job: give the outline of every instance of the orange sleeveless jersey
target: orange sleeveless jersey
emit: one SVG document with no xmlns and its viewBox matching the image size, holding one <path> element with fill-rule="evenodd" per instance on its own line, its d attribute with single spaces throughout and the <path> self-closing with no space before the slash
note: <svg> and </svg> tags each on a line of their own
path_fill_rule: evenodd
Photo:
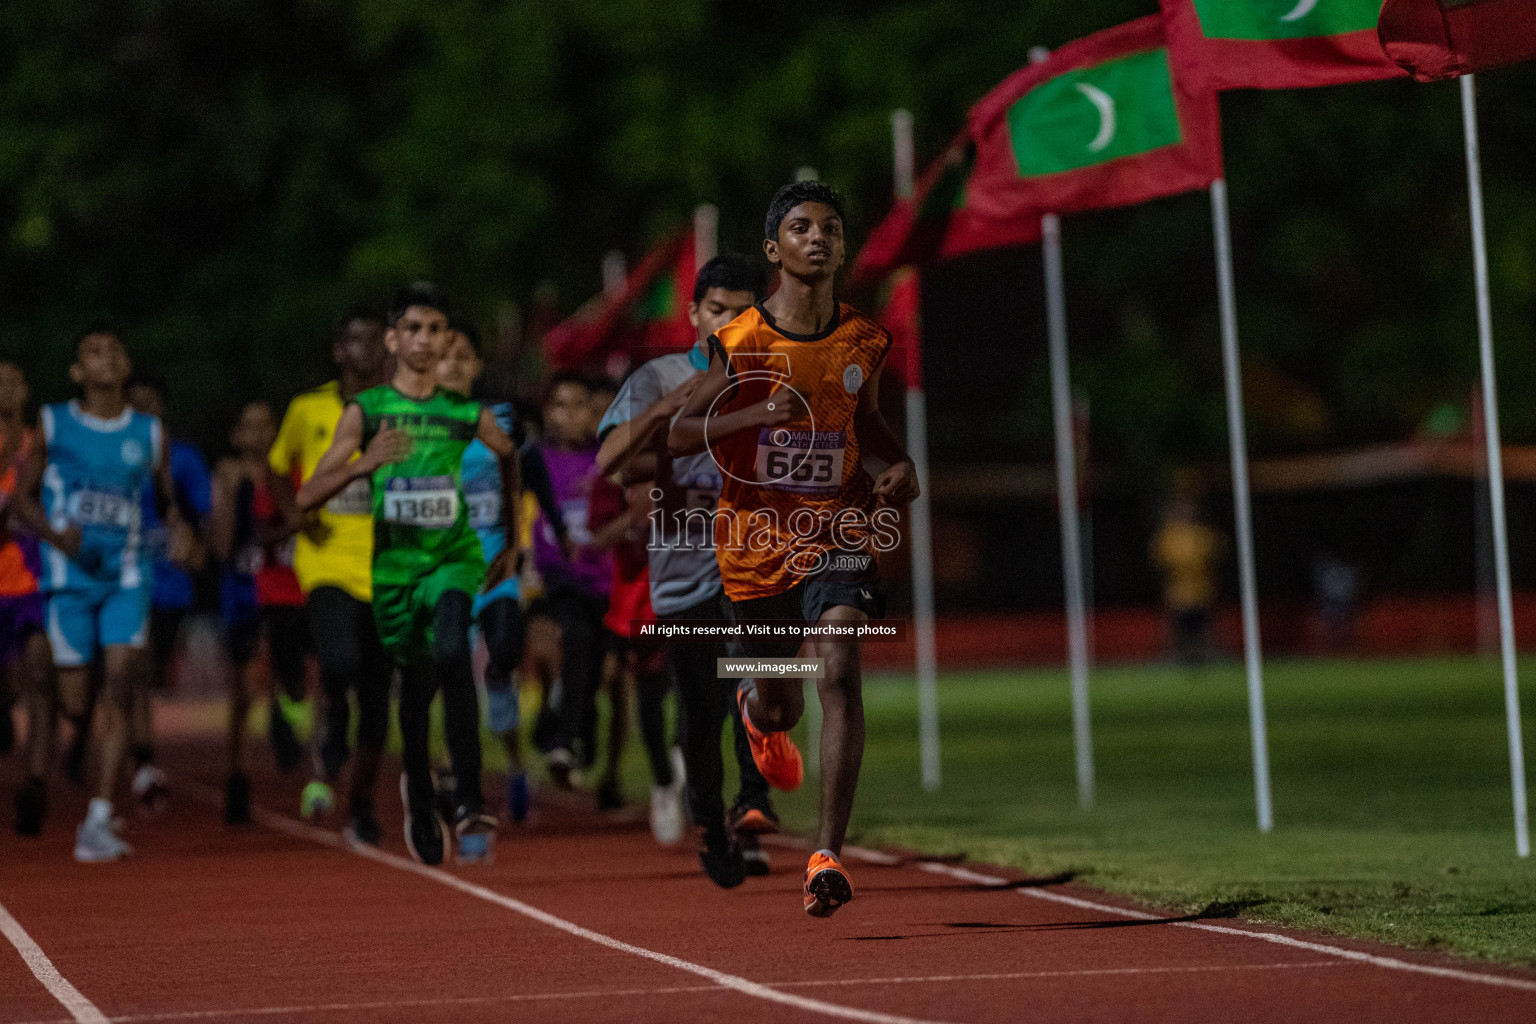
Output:
<svg viewBox="0 0 1536 1024">
<path fill-rule="evenodd" d="M 708 339 L 711 353 L 724 361 L 735 387 L 726 391 L 712 415 L 754 404 L 788 386 L 804 398 L 810 415 L 778 427 L 743 431 L 710 447 L 724 479 L 715 524 L 716 551 L 726 595 L 735 601 L 771 596 L 789 590 L 814 568 L 821 554 L 831 550 L 869 550 L 868 532 L 857 529 L 875 509 L 871 478 L 864 469 L 854 423 L 859 391 L 879 367 L 891 344 L 887 330 L 847 304 L 839 304 L 836 321 L 817 335 L 795 335 L 777 329 L 770 314 L 757 304 Z"/>
</svg>

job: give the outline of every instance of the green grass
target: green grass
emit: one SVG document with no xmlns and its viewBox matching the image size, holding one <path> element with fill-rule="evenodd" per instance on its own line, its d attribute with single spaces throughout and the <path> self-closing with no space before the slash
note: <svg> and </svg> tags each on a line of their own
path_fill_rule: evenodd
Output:
<svg viewBox="0 0 1536 1024">
<path fill-rule="evenodd" d="M 1501 687 L 1496 666 L 1472 660 L 1277 663 L 1266 669 L 1276 829 L 1266 836 L 1256 829 L 1242 667 L 1102 669 L 1091 681 L 1098 801 L 1090 812 L 1077 808 L 1066 678 L 1060 671 L 1008 671 L 949 674 L 940 680 L 944 786 L 935 794 L 920 790 L 914 691 L 908 678 L 879 678 L 866 683 L 869 737 L 851 838 L 1008 865 L 1039 875 L 1074 872 L 1079 881 L 1175 911 L 1194 912 L 1213 903 L 1238 903 L 1252 919 L 1520 964 L 1536 964 L 1536 863 L 1515 856 Z M 779 799 L 788 825 L 808 831 L 815 823 L 815 786 Z"/>
<path fill-rule="evenodd" d="M 849 839 L 869 846 L 891 845 L 1016 867 L 1039 877 L 1069 872 L 1084 884 L 1131 896 L 1171 912 L 1192 913 L 1217 904 L 1236 905 L 1252 920 L 1536 966 L 1536 858 L 1522 861 L 1515 854 L 1501 685 L 1496 665 L 1465 658 L 1407 661 L 1274 662 L 1265 669 L 1276 828 L 1266 836 L 1256 829 L 1244 681 L 1239 664 L 1192 670 L 1156 667 L 1096 669 L 1091 684 L 1098 802 L 1090 812 L 1077 808 L 1067 681 L 1064 672 L 1032 670 L 951 673 L 939 680 L 944 786 L 935 794 L 920 789 L 915 691 L 909 678 L 882 675 L 865 683 L 869 740 Z M 798 793 L 775 795 L 787 827 L 807 833 L 814 829 L 817 798 L 814 776 Z M 643 803 L 650 784 L 637 738 L 626 756 L 624 778 L 630 798 Z M 501 744 L 486 735 L 486 768 L 505 769 Z M 727 799 L 736 782 L 727 742 Z M 537 707 L 525 690 L 525 729 Z M 804 749 L 807 725 L 796 730 Z"/>
</svg>

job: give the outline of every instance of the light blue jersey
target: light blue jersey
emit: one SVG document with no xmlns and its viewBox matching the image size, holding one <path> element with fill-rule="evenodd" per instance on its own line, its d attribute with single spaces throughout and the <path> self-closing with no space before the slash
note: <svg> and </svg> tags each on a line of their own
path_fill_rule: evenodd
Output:
<svg viewBox="0 0 1536 1024">
<path fill-rule="evenodd" d="M 480 539 L 485 560 L 488 565 L 500 554 L 505 544 L 502 502 L 502 483 L 498 458 L 477 438 L 466 448 L 461 461 L 461 482 L 469 523 Z M 520 447 L 521 431 L 511 403 L 501 403 L 490 408 L 498 424 Z"/>
<path fill-rule="evenodd" d="M 42 545 L 45 563 L 41 587 L 50 592 L 100 588 L 105 585 L 129 590 L 149 583 L 149 561 L 143 549 L 141 499 L 159 461 L 164 441 L 160 420 L 129 409 L 110 421 L 87 414 L 76 401 L 44 406 L 40 414 L 49 457 L 40 488 L 43 509 L 56 531 L 78 524 L 82 533 L 81 552 L 75 560 L 47 544 Z"/>
</svg>

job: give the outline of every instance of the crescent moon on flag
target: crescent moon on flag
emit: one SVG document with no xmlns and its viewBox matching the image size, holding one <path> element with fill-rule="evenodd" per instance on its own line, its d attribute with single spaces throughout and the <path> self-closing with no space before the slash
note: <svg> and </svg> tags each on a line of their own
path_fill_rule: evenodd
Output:
<svg viewBox="0 0 1536 1024">
<path fill-rule="evenodd" d="M 1113 139 L 1117 130 L 1115 101 L 1106 91 L 1087 83 L 1077 83 L 1076 87 L 1096 108 L 1100 116 L 1100 127 L 1098 133 L 1087 147 L 1090 152 L 1097 153 L 1103 151 Z M 1303 3 L 1315 3 L 1317 0 L 1302 0 Z"/>
<path fill-rule="evenodd" d="M 1318 0 L 1299 0 L 1295 8 L 1288 13 L 1282 16 L 1280 20 L 1287 22 L 1295 22 L 1307 16 L 1316 8 Z"/>
</svg>

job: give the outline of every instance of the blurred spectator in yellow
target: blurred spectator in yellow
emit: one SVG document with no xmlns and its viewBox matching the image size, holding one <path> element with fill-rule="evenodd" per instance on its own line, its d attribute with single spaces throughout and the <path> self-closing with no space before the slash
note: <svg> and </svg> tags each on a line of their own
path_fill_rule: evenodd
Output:
<svg viewBox="0 0 1536 1024">
<path fill-rule="evenodd" d="M 1164 579 L 1164 603 L 1169 622 L 1174 661 L 1184 664 L 1199 664 L 1208 660 L 1213 652 L 1210 631 L 1211 611 L 1215 601 L 1217 564 L 1224 547 L 1224 537 L 1200 521 L 1198 503 L 1189 494 L 1175 494 L 1164 508 L 1161 525 L 1150 544 L 1150 559 Z"/>
</svg>

